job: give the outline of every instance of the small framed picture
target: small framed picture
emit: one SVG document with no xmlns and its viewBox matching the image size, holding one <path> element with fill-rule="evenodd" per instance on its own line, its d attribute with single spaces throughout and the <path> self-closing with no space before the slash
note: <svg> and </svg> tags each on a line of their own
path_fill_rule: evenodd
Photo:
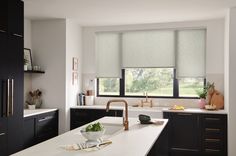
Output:
<svg viewBox="0 0 236 156">
<path fill-rule="evenodd" d="M 26 65 L 28 70 L 32 70 L 33 65 L 32 61 L 32 57 L 31 50 L 32 49 L 24 48 L 24 65 Z"/>
<path fill-rule="evenodd" d="M 74 57 L 73 58 L 73 65 L 72 69 L 75 71 L 79 70 L 78 69 L 78 58 Z"/>
<path fill-rule="evenodd" d="M 76 85 L 78 82 L 78 72 L 72 72 L 72 85 Z"/>
</svg>

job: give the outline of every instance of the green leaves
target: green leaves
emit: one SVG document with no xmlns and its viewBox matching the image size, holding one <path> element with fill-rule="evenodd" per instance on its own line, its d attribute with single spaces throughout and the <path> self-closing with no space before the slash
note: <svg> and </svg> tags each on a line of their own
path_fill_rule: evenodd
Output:
<svg viewBox="0 0 236 156">
<path fill-rule="evenodd" d="M 86 132 L 91 132 L 102 131 L 104 129 L 102 125 L 98 122 L 97 123 L 88 125 L 86 128 Z"/>
</svg>

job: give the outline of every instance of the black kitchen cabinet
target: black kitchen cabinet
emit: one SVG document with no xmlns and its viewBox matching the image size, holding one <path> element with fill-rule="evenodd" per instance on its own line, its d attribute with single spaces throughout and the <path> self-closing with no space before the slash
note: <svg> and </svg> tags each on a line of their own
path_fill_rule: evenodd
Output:
<svg viewBox="0 0 236 156">
<path fill-rule="evenodd" d="M 209 156 L 213 155 L 218 156 L 227 156 L 227 115 L 211 114 L 198 114 L 192 113 L 164 112 L 164 118 L 169 118 L 168 127 L 168 142 L 169 156 L 190 156 L 188 155 L 195 156 Z"/>
<path fill-rule="evenodd" d="M 24 5 L 22 1 L 20 0 L 1 0 L 0 5 L 0 32 L 7 32 L 8 34 L 18 36 L 23 37 L 23 25 L 24 19 L 23 21 L 24 13 Z"/>
<path fill-rule="evenodd" d="M 36 144 L 47 140 L 56 136 L 58 136 L 58 110 L 56 111 L 54 111 L 37 115 L 26 117 L 24 119 L 24 142 L 24 148 L 27 148 Z"/>
<path fill-rule="evenodd" d="M 23 25 L 24 19 L 24 5 L 22 1 L 20 0 L 8 0 L 8 33 L 9 33 L 16 36 L 23 36 L 23 32 L 24 28 Z"/>
<path fill-rule="evenodd" d="M 0 13 L 1 11 L 0 20 L 0 50 L 1 54 L 0 61 L 0 146 L 0 155 L 4 156 L 12 154 L 22 149 L 23 145 L 23 135 L 22 137 L 23 129 L 23 85 L 24 83 L 23 78 L 24 74 L 23 69 L 23 2 L 19 0 L 1 0 L 0 5 Z M 18 17 L 12 17 L 11 13 L 15 11 L 14 16 L 17 14 Z"/>
<path fill-rule="evenodd" d="M 123 117 L 123 110 L 110 110 L 107 113 L 105 109 L 85 109 L 71 108 L 70 113 L 70 117 L 71 121 L 70 128 L 71 130 L 86 124 L 96 120 L 105 116 Z"/>
<path fill-rule="evenodd" d="M 225 115 L 219 115 L 206 114 L 202 115 L 202 150 L 203 156 L 227 156 L 227 116 Z"/>
</svg>

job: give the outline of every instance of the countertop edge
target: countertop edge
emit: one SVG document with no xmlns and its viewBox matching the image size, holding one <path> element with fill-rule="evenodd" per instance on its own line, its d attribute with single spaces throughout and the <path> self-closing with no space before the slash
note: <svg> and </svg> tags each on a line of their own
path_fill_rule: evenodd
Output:
<svg viewBox="0 0 236 156">
<path fill-rule="evenodd" d="M 186 113 L 190 113 L 207 114 L 227 114 L 229 113 L 225 110 L 213 110 L 215 111 L 208 110 L 197 108 L 187 108 L 183 110 L 172 110 L 168 109 L 171 107 L 158 107 L 148 108 L 150 107 L 141 108 L 129 106 L 129 111 L 135 111 L 158 112 L 167 112 L 180 113 L 178 112 Z M 106 109 L 106 105 L 90 105 L 86 106 L 74 106 L 70 108 L 72 109 Z M 122 106 L 113 106 L 109 108 L 112 110 L 124 110 L 124 107 Z"/>
<path fill-rule="evenodd" d="M 24 117 L 23 115 L 24 118 L 32 116 L 41 114 L 51 112 L 56 111 L 59 109 L 57 108 L 51 108 L 49 109 L 36 109 L 34 110 L 24 109 Z M 25 114 L 25 111 L 33 111 L 31 112 L 27 112 L 27 114 Z M 35 112 L 36 111 L 38 112 Z"/>
</svg>

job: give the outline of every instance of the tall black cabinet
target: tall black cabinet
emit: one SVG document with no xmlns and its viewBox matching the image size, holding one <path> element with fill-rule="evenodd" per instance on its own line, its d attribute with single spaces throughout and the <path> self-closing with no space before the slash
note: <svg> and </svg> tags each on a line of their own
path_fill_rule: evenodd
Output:
<svg viewBox="0 0 236 156">
<path fill-rule="evenodd" d="M 1 0 L 0 5 L 0 155 L 3 156 L 9 155 L 18 151 L 22 149 L 23 145 L 23 81 L 23 19 L 23 2 L 20 0 Z"/>
</svg>

